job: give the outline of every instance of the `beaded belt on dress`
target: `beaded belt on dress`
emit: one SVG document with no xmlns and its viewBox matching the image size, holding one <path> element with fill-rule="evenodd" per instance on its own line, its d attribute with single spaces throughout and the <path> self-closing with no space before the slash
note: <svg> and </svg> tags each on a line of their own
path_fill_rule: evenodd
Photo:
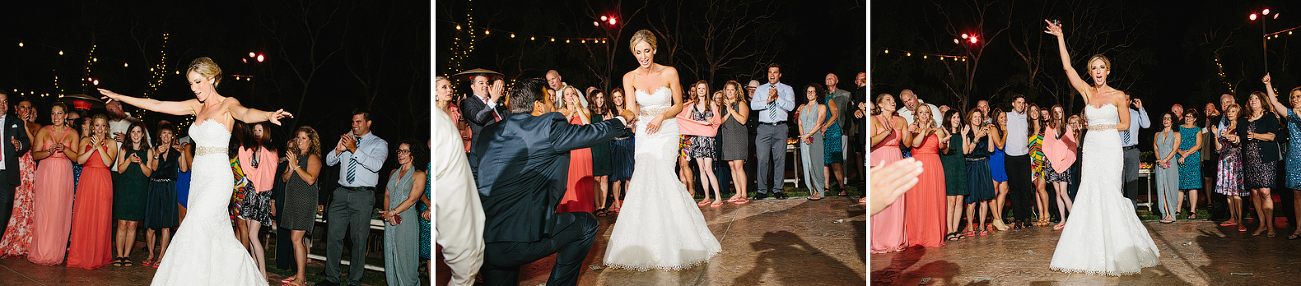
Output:
<svg viewBox="0 0 1301 286">
<path fill-rule="evenodd" d="M 228 147 L 203 146 L 199 146 L 196 151 L 195 156 L 199 156 L 211 154 L 228 154 Z"/>
<path fill-rule="evenodd" d="M 640 109 L 641 112 L 641 116 L 659 116 L 672 107 L 673 106 L 654 106 L 650 107 L 644 107 Z"/>
<path fill-rule="evenodd" d="M 1088 126 L 1088 130 L 1093 131 L 1106 130 L 1110 130 L 1118 128 L 1116 124 L 1094 124 Z"/>
</svg>

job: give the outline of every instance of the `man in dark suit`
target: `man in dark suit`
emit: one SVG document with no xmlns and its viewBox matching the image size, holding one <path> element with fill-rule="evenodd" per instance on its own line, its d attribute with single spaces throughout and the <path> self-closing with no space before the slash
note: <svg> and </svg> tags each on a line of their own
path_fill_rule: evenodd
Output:
<svg viewBox="0 0 1301 286">
<path fill-rule="evenodd" d="M 511 113 L 501 101 L 504 90 L 504 81 L 498 79 L 495 84 L 490 84 L 491 80 L 488 74 L 477 74 L 471 77 L 471 85 L 472 95 L 462 99 L 460 103 L 460 109 L 472 132 L 472 140 L 478 138 L 482 129 L 486 126 L 506 119 Z"/>
<path fill-rule="evenodd" d="M 557 257 L 547 285 L 575 285 L 581 265 L 588 253 L 596 235 L 598 223 L 592 214 L 584 212 L 555 213 L 556 208 L 565 193 L 570 151 L 593 146 L 630 133 L 625 124 L 634 120 L 631 111 L 613 119 L 586 125 L 570 125 L 560 113 L 553 113 L 553 107 L 544 96 L 545 83 L 540 79 L 527 79 L 518 84 L 511 92 L 512 114 L 499 123 L 486 126 L 474 140 L 469 164 L 477 177 L 476 183 L 485 215 L 483 238 L 485 243 L 482 276 L 486 285 L 517 285 L 520 266 L 557 253 Z"/>
<path fill-rule="evenodd" d="M 31 145 L 24 129 L 24 122 L 16 116 L 9 116 L 8 111 L 9 104 L 8 100 L 8 94 L 0 90 L 0 122 L 3 122 L 3 128 L 0 128 L 0 138 L 7 139 L 3 145 L 2 152 L 3 163 L 0 167 L 0 180 L 4 180 L 0 185 L 0 217 L 7 225 L 12 213 L 15 187 L 21 183 L 18 159 L 29 150 Z M 4 235 L 4 229 L 0 229 L 0 236 Z"/>
</svg>

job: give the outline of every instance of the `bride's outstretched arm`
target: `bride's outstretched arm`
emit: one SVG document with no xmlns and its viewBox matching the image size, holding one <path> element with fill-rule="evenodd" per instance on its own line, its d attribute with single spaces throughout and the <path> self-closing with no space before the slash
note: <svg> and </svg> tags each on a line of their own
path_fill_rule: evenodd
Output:
<svg viewBox="0 0 1301 286">
<path fill-rule="evenodd" d="M 256 123 L 264 121 L 268 121 L 277 125 L 281 125 L 279 119 L 287 117 L 291 118 L 294 116 L 288 112 L 283 111 L 282 109 L 272 112 L 264 111 L 245 107 L 236 99 L 230 96 L 225 104 L 227 104 L 227 109 L 234 118 L 246 123 Z"/>
<path fill-rule="evenodd" d="M 1090 94 L 1086 91 L 1090 88 L 1086 82 L 1082 80 L 1076 70 L 1071 67 L 1069 53 L 1066 47 L 1065 38 L 1060 24 L 1055 24 L 1051 21 L 1045 20 L 1048 24 L 1046 33 L 1051 34 L 1057 37 L 1061 61 L 1070 83 L 1076 90 L 1080 92 L 1086 105 L 1089 104 Z"/>
<path fill-rule="evenodd" d="M 1286 116 L 1288 108 L 1279 101 L 1272 85 L 1271 78 L 1268 72 L 1262 79 L 1263 83 L 1265 83 L 1268 96 L 1269 102 L 1268 102 L 1275 111 L 1278 114 Z"/>
<path fill-rule="evenodd" d="M 162 101 L 145 98 L 137 98 L 116 93 L 106 89 L 99 89 L 99 91 L 104 95 L 103 99 L 107 99 L 106 103 L 113 100 L 117 100 L 130 105 L 142 108 L 147 110 L 174 115 L 194 115 L 199 108 L 196 108 L 199 104 L 197 99 L 191 99 L 184 101 Z"/>
</svg>

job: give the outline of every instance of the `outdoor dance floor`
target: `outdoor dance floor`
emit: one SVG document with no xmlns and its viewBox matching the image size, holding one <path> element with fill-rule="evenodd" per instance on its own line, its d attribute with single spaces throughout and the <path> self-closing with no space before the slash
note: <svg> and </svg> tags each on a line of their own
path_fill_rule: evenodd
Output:
<svg viewBox="0 0 1301 286">
<path fill-rule="evenodd" d="M 683 271 L 671 272 L 653 270 L 642 272 L 599 268 L 610 237 L 612 224 L 617 222 L 614 216 L 600 217 L 600 233 L 589 254 L 579 280 L 579 285 L 864 285 L 866 277 L 866 250 L 865 209 L 856 199 L 830 196 L 822 201 L 807 201 L 802 197 L 783 200 L 768 199 L 739 206 L 730 203 L 718 208 L 701 207 L 709 227 L 721 243 L 722 252 L 707 263 Z M 545 283 L 554 260 L 553 256 L 522 267 L 520 285 L 540 285 Z"/>
<path fill-rule="evenodd" d="M 1213 222 L 1203 220 L 1183 221 L 1165 225 L 1152 220 L 1144 222 L 1160 251 L 1162 265 L 1143 269 L 1140 274 L 1117 277 L 1083 274 L 1067 274 L 1048 270 L 1060 233 L 1045 227 L 992 233 L 988 236 L 968 237 L 941 247 L 913 249 L 902 252 L 870 255 L 871 281 L 873 285 L 1104 285 L 1296 285 L 1301 273 L 1301 255 L 1301 240 L 1290 241 L 1285 238 L 1294 228 L 1276 228 L 1277 236 L 1273 238 L 1249 236 L 1257 224 L 1248 221 L 1248 233 L 1240 233 L 1233 227 L 1220 227 Z"/>
</svg>

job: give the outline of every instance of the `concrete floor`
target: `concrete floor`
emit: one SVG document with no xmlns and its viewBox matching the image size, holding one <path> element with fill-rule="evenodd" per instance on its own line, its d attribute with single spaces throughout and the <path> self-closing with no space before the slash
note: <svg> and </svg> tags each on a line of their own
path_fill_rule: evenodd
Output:
<svg viewBox="0 0 1301 286">
<path fill-rule="evenodd" d="M 675 272 L 659 271 L 642 272 L 600 268 L 613 224 L 618 223 L 615 216 L 600 217 L 600 235 L 592 247 L 579 281 L 580 285 L 864 285 L 866 274 L 866 218 L 864 206 L 857 203 L 857 198 L 832 197 L 819 201 L 808 201 L 801 197 L 782 200 L 769 199 L 740 206 L 730 204 L 717 208 L 701 207 L 709 227 L 720 241 L 723 251 L 708 263 L 689 269 Z M 554 260 L 552 256 L 522 267 L 520 285 L 540 285 L 545 283 Z M 447 277 L 438 277 L 441 283 Z"/>
<path fill-rule="evenodd" d="M 895 253 L 870 255 L 872 285 L 1055 285 L 1059 284 L 1076 285 L 1297 285 L 1301 272 L 1301 256 L 1296 255 L 1301 249 L 1301 240 L 1291 241 L 1285 238 L 1294 228 L 1276 228 L 1275 238 L 1249 236 L 1258 224 L 1247 222 L 1249 233 L 1239 233 L 1235 227 L 1219 227 L 1216 223 L 1203 220 L 1184 220 L 1171 224 L 1162 224 L 1152 220 L 1143 222 L 1160 250 L 1162 265 L 1143 269 L 1141 274 L 1117 277 L 1082 274 L 1065 274 L 1047 269 L 1061 232 L 1040 228 L 995 232 L 988 236 L 968 237 L 941 247 L 917 248 Z"/>
</svg>

